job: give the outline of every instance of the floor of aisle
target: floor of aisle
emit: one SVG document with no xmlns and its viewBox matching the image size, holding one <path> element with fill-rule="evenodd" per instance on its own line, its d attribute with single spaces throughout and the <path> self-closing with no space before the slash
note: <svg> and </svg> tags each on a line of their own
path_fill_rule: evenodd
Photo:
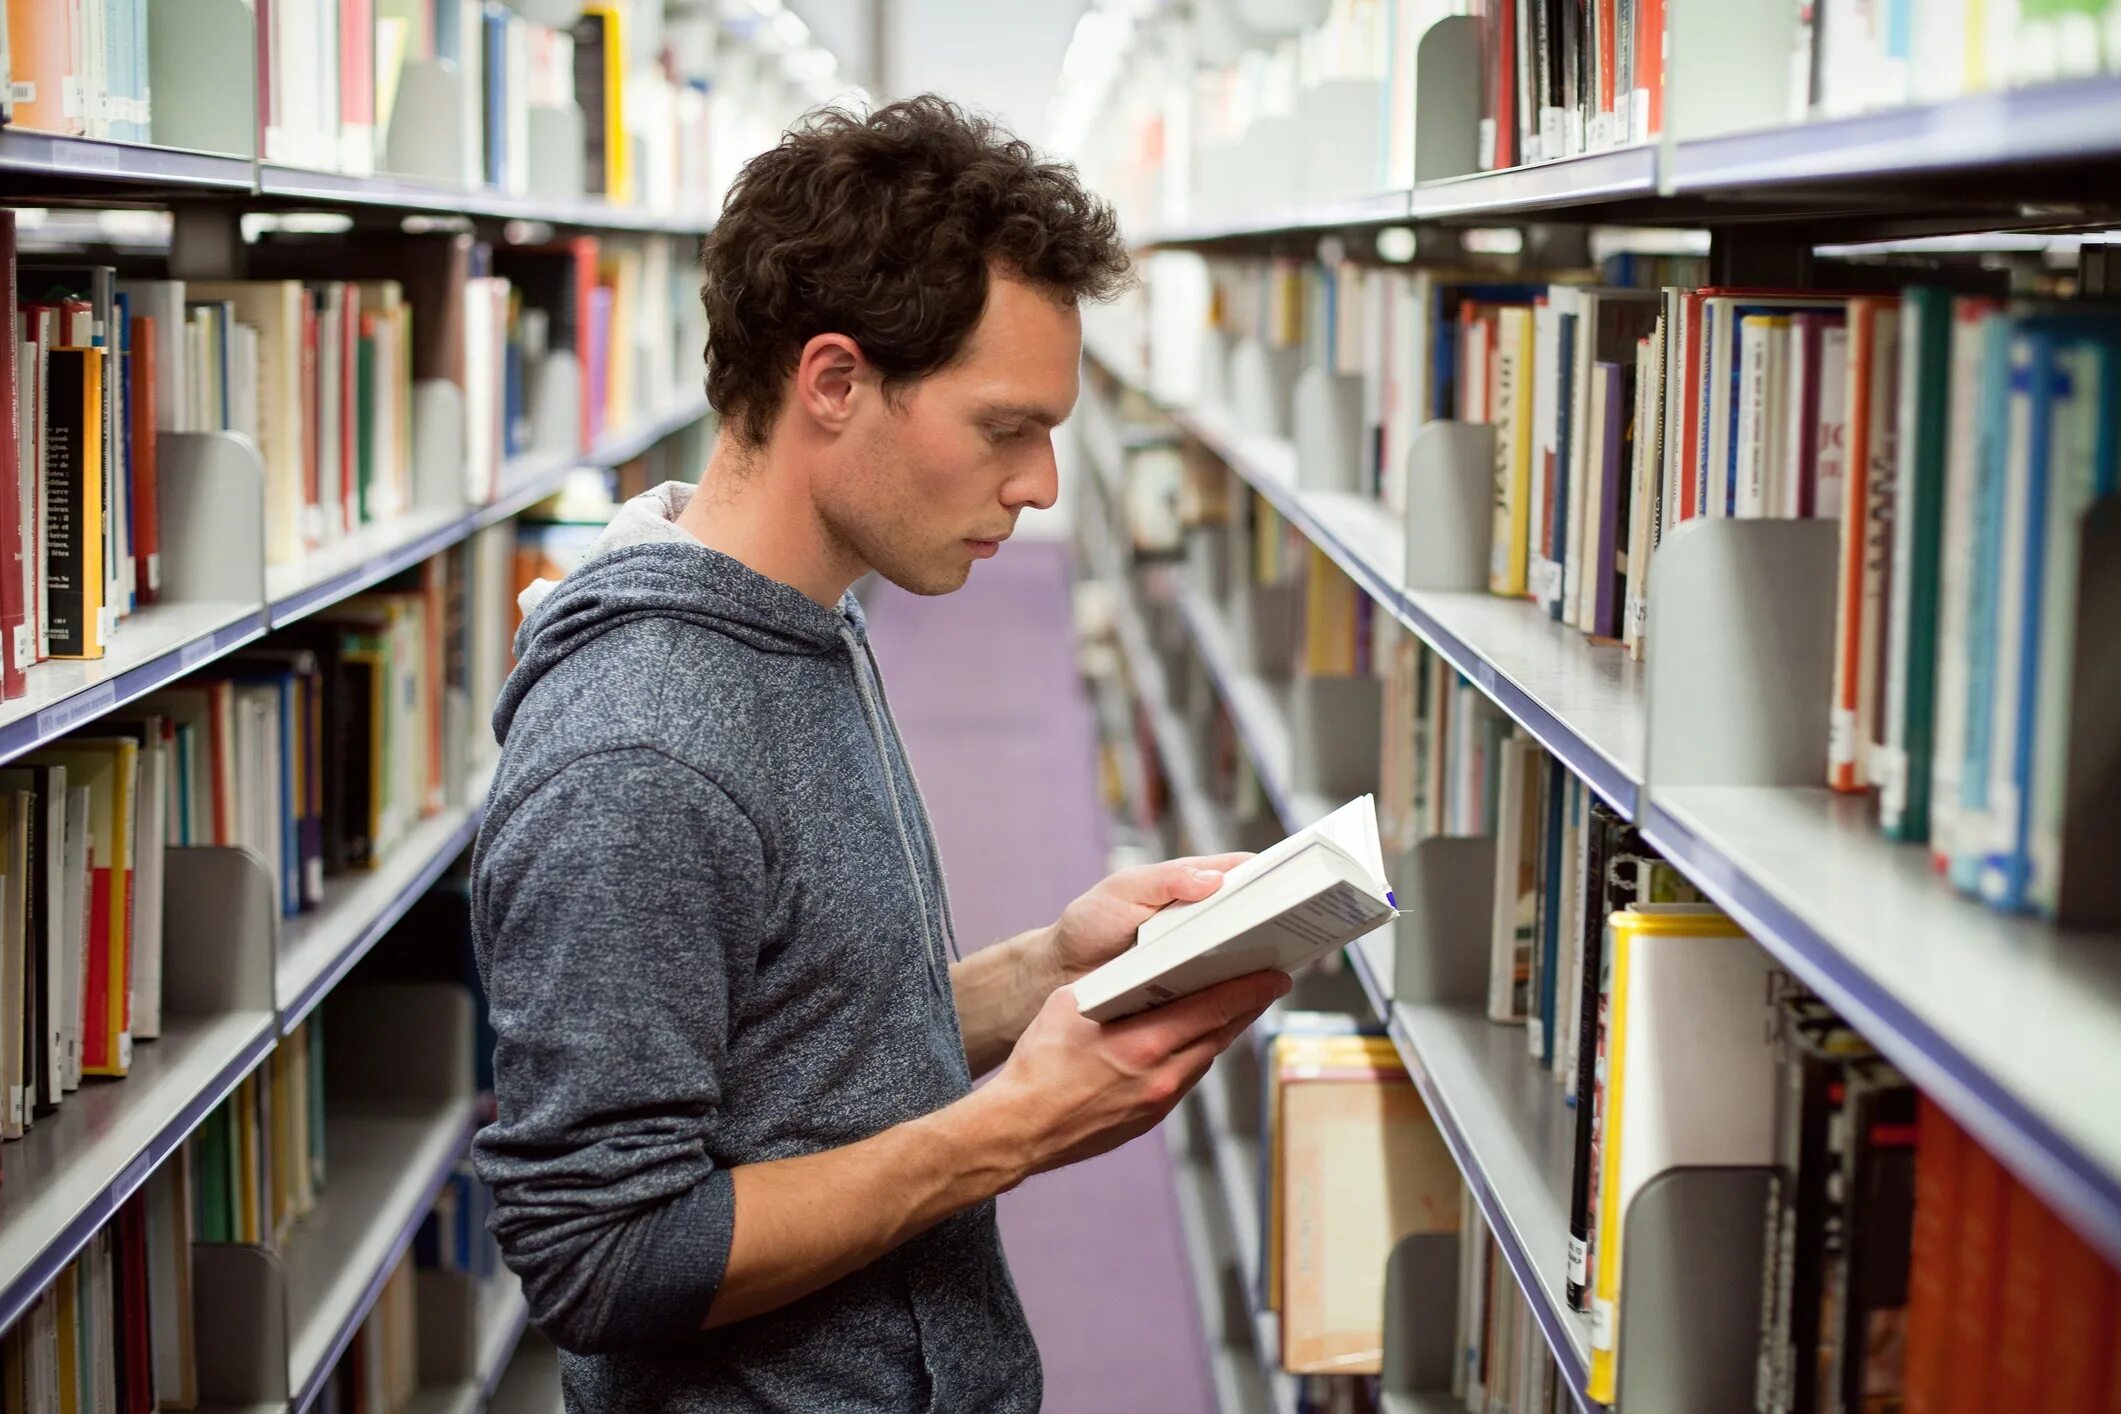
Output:
<svg viewBox="0 0 2121 1414">
<path fill-rule="evenodd" d="M 1093 710 L 1075 673 L 1066 550 L 1059 543 L 1016 541 L 974 571 L 966 588 L 951 596 L 924 599 L 882 584 L 868 601 L 872 632 L 892 702 L 940 841 L 958 933 L 968 949 L 1044 923 L 1104 872 L 1108 827 L 1097 789 Z M 1047 1414 L 1109 1414 L 1117 1409 L 1209 1414 L 1215 1406 L 1164 1139 L 1154 1132 L 1102 1158 L 1032 1180 L 1000 1202 L 1004 1243 L 1044 1359 Z"/>
</svg>

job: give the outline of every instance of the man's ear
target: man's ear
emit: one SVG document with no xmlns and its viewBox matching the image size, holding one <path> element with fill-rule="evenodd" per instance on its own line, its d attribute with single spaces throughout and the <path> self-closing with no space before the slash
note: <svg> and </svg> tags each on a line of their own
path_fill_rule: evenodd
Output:
<svg viewBox="0 0 2121 1414">
<path fill-rule="evenodd" d="M 812 337 L 802 349 L 795 372 L 793 394 L 796 405 L 825 430 L 837 431 L 845 427 L 854 414 L 856 401 L 865 386 L 874 385 L 874 372 L 854 339 L 839 333 L 824 333 Z"/>
</svg>

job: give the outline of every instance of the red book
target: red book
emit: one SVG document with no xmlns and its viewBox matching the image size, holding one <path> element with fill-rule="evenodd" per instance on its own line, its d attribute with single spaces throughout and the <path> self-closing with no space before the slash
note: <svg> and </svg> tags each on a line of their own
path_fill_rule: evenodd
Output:
<svg viewBox="0 0 2121 1414">
<path fill-rule="evenodd" d="M 2042 1262 L 2048 1273 L 2050 1299 L 2039 1332 L 2042 1337 L 2029 1359 L 2039 1378 L 2038 1390 L 2023 1405 L 2001 1404 L 1997 1407 L 2051 1410 L 2099 1409 L 2118 1396 L 2113 1386 L 2113 1357 L 2105 1343 L 2113 1338 L 2116 1310 L 2116 1274 L 2103 1258 L 2056 1217 L 2042 1209 L 2048 1236 Z"/>
<path fill-rule="evenodd" d="M 1495 160 L 1498 169 L 1516 166 L 1520 159 L 1517 147 L 1518 134 L 1516 80 L 1516 36 L 1515 19 L 1517 0 L 1498 0 L 1494 22 L 1497 30 L 1495 61 L 1493 117 L 1496 125 Z"/>
<path fill-rule="evenodd" d="M 1909 1267 L 1904 1414 L 1942 1414 L 1945 1365 L 1957 1254 L 1957 1208 L 1962 1158 L 1968 1140 L 1955 1122 L 1925 1095 L 1918 1103 L 1915 1199 Z"/>
<path fill-rule="evenodd" d="M 321 427 L 319 381 L 319 323 L 314 298 L 305 298 L 303 302 L 302 361 L 302 414 L 304 421 L 303 511 L 300 540 L 305 547 L 314 548 L 319 540 L 317 522 L 321 503 L 320 484 L 320 445 Z"/>
<path fill-rule="evenodd" d="M 598 401 L 601 390 L 591 375 L 589 351 L 593 316 L 592 304 L 598 276 L 599 243 L 595 237 L 578 237 L 570 242 L 575 264 L 574 351 L 580 366 L 579 450 L 590 451 L 601 407 Z"/>
<path fill-rule="evenodd" d="M 1665 0 L 1640 0 L 1636 18 L 1636 61 L 1634 73 L 1636 92 L 1647 99 L 1647 140 L 1654 140 L 1662 133 L 1664 39 L 1665 35 Z M 1638 135 L 1643 132 L 1644 119 L 1639 116 L 1634 120 Z"/>
<path fill-rule="evenodd" d="M 1996 1368 L 1996 1338 L 2001 1309 L 2001 1284 L 2009 1180 L 1996 1160 L 1976 1143 L 1967 1143 L 1962 1166 L 1958 1264 L 1952 1297 L 1950 1336 L 1946 1354 L 1944 1409 L 1950 1414 L 1994 1414 L 1999 1407 L 1993 1397 Z"/>
<path fill-rule="evenodd" d="M 339 426 L 340 440 L 339 452 L 341 503 L 337 515 L 341 528 L 350 532 L 356 523 L 347 516 L 347 508 L 354 505 L 358 480 L 359 360 L 362 335 L 362 315 L 358 285 L 347 281 L 343 287 L 343 303 L 340 326 L 340 357 L 341 383 L 336 392 L 340 402 Z"/>
<path fill-rule="evenodd" d="M 0 264 L 4 264 L 4 304 L 6 327 L 0 342 L 0 396 L 4 396 L 8 417 L 5 437 L 0 437 L 0 696 L 13 700 L 26 695 L 26 612 L 20 482 L 25 470 L 20 464 L 18 439 L 26 418 L 34 420 L 36 408 L 24 406 L 19 379 L 16 310 L 18 291 L 16 269 L 15 214 L 11 208 L 0 208 Z"/>
<path fill-rule="evenodd" d="M 1994 1392 L 1999 1409 L 2091 1407 L 2083 1402 L 2075 1405 L 2043 1405 L 2039 1403 L 2044 1352 L 2042 1330 L 2061 1316 L 2053 1297 L 2054 1258 L 2063 1234 L 2044 1206 L 2025 1186 L 2012 1182 L 2006 1197 L 1999 1322 L 1995 1335 L 1996 1356 Z"/>
<path fill-rule="evenodd" d="M 159 586 L 159 520 L 156 425 L 156 331 L 154 317 L 142 315 L 132 319 L 131 387 L 128 391 L 133 447 L 131 491 L 133 514 L 132 532 L 137 602 L 143 606 L 157 601 Z"/>
</svg>

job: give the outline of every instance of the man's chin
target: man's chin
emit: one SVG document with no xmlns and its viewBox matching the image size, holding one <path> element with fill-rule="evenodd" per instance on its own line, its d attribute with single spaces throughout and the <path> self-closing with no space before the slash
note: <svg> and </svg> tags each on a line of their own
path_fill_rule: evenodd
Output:
<svg viewBox="0 0 2121 1414">
<path fill-rule="evenodd" d="M 969 560 L 961 564 L 941 565 L 875 567 L 880 576 L 901 589 L 920 596 L 931 597 L 949 594 L 963 587 L 969 579 L 972 564 Z"/>
</svg>

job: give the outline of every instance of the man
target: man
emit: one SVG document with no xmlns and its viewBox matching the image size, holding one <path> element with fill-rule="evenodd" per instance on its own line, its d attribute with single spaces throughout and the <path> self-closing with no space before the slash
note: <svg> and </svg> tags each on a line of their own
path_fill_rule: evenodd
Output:
<svg viewBox="0 0 2121 1414">
<path fill-rule="evenodd" d="M 1125 281 L 1128 261 L 1110 210 L 1019 142 L 931 97 L 855 117 L 823 113 L 748 165 L 703 249 L 709 394 L 724 419 L 698 493 L 673 483 L 624 507 L 591 559 L 534 604 L 494 724 L 505 746 L 473 864 L 475 937 L 496 1033 L 497 1120 L 478 1135 L 476 1161 L 497 1199 L 493 1226 L 539 1325 L 560 1344 L 571 1410 L 1035 1411 L 1040 1365 L 1000 1250 L 992 1199 L 1030 1175 L 1105 1151 L 1150 1129 L 1288 983 L 1263 973 L 1105 1028 L 1081 1018 L 1065 984 L 1123 949 L 1157 907 L 1210 894 L 1230 859 L 1188 860 L 1118 873 L 1074 902 L 1053 925 L 957 959 L 940 864 L 849 586 L 870 569 L 917 593 L 948 593 L 1057 487 L 1051 435 L 1077 398 L 1078 299 L 1107 297 Z"/>
</svg>

